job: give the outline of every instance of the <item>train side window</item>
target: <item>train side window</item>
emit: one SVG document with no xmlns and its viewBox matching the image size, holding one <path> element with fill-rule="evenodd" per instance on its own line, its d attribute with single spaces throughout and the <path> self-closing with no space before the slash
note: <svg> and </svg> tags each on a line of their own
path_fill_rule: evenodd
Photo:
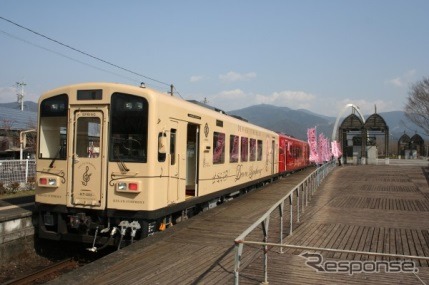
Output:
<svg viewBox="0 0 429 285">
<path fill-rule="evenodd" d="M 250 161 L 255 161 L 256 159 L 256 139 L 250 139 Z"/>
<path fill-rule="evenodd" d="M 230 162 L 233 163 L 238 162 L 239 152 L 239 136 L 234 135 L 230 135 Z"/>
<path fill-rule="evenodd" d="M 248 138 L 246 137 L 241 137 L 241 161 L 244 162 L 248 161 L 248 151 L 249 153 L 248 146 Z"/>
<path fill-rule="evenodd" d="M 161 162 L 165 162 L 166 158 L 166 153 L 164 152 L 159 152 L 158 150 L 158 161 Z M 166 134 L 162 132 L 160 132 L 158 136 L 158 139 L 164 136 L 166 136 Z M 160 141 L 159 139 L 158 141 Z"/>
<path fill-rule="evenodd" d="M 39 145 L 38 143 L 39 151 L 39 158 L 56 159 L 66 159 L 67 153 L 67 138 L 68 106 L 68 94 L 63 94 L 55 96 L 46 99 L 41 102 L 40 108 L 39 129 L 40 127 Z"/>
<path fill-rule="evenodd" d="M 263 146 L 263 142 L 262 140 L 258 140 L 257 143 L 257 161 L 262 161 L 262 154 Z"/>
<path fill-rule="evenodd" d="M 213 137 L 213 164 L 219 164 L 224 163 L 225 153 L 225 135 L 224 133 L 214 132 Z"/>
<path fill-rule="evenodd" d="M 176 129 L 171 129 L 170 136 L 170 151 L 171 161 L 171 165 L 175 165 L 176 147 Z"/>
<path fill-rule="evenodd" d="M 99 118 L 86 117 L 82 117 L 77 119 L 76 140 L 76 148 L 75 153 L 80 157 L 97 158 L 100 154 L 100 133 L 101 123 Z"/>
<path fill-rule="evenodd" d="M 139 162 L 146 163 L 147 161 L 148 118 L 149 110 L 149 105 L 146 99 L 138 96 L 121 93 L 113 93 L 111 97 L 110 133 L 110 141 L 109 145 L 110 161 L 119 162 Z"/>
</svg>

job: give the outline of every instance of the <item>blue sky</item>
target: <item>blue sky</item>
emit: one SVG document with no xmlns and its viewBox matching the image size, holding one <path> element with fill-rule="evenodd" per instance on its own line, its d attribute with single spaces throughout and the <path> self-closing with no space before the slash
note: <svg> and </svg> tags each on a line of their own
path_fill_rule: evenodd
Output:
<svg viewBox="0 0 429 285">
<path fill-rule="evenodd" d="M 82 51 L 134 72 L 158 80 L 152 81 L 95 60 L 0 19 L 0 103 L 16 101 L 16 82 L 25 82 L 25 100 L 36 101 L 43 92 L 67 84 L 96 81 L 117 82 L 136 85 L 143 81 L 150 87 L 167 93 L 171 82 L 184 99 L 208 100 L 210 104 L 227 111 L 263 103 L 299 109 L 303 108 L 323 115 L 336 116 L 345 104 L 354 103 L 366 114 L 372 114 L 376 103 L 378 112 L 402 110 L 407 98 L 410 84 L 429 76 L 429 16 L 429 0 L 373 0 L 351 1 L 338 0 L 264 1 L 99 1 L 40 1 L 2 0 L 0 4 L 0 16 Z"/>
</svg>

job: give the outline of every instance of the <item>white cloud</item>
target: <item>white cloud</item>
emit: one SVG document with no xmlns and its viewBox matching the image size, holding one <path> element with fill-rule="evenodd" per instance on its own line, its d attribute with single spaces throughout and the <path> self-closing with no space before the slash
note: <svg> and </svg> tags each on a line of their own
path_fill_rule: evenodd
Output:
<svg viewBox="0 0 429 285">
<path fill-rule="evenodd" d="M 223 82 L 229 83 L 233 82 L 242 81 L 247 81 L 256 78 L 256 74 L 255 72 L 245 73 L 247 74 L 242 74 L 235 72 L 231 71 L 227 73 L 219 75 L 219 79 Z"/>
<path fill-rule="evenodd" d="M 315 98 L 315 96 L 309 93 L 302 91 L 282 91 L 280 92 L 275 92 L 268 96 L 264 95 L 256 95 L 255 99 L 257 103 L 270 104 L 280 106 L 286 106 L 290 108 L 295 109 L 306 108 L 306 109 L 311 107 Z"/>
<path fill-rule="evenodd" d="M 0 87 L 0 103 L 6 103 L 17 102 L 17 97 L 18 91 L 16 87 Z M 27 90 L 24 90 L 24 101 L 28 101 L 37 102 L 40 96 L 40 95 L 29 89 L 25 89 Z"/>
<path fill-rule="evenodd" d="M 388 80 L 387 79 L 387 83 L 396 87 L 401 87 L 399 88 L 406 87 L 409 85 L 409 84 L 413 79 L 416 73 L 416 71 L 417 70 L 413 69 L 406 72 L 402 75 L 392 79 Z"/>
<path fill-rule="evenodd" d="M 209 99 L 211 104 L 227 111 L 243 108 L 254 105 L 261 104 L 267 104 L 279 106 L 285 106 L 294 109 L 299 109 L 303 108 L 311 110 L 312 106 L 317 105 L 314 101 L 316 96 L 302 91 L 289 91 L 275 92 L 270 95 L 264 95 L 251 93 L 247 93 L 240 89 L 229 90 L 223 91 L 213 96 Z"/>
<path fill-rule="evenodd" d="M 12 87 L 0 87 L 0 103 L 8 103 L 13 102 L 17 100 L 17 95 L 16 97 L 17 92 L 16 88 Z"/>
<path fill-rule="evenodd" d="M 244 108 L 249 106 L 254 105 L 254 99 L 252 94 L 250 92 L 249 94 L 240 89 L 234 89 L 232 90 L 226 90 L 213 95 L 209 99 L 209 104 L 216 107 L 227 111 Z"/>
<path fill-rule="evenodd" d="M 204 76 L 200 75 L 194 75 L 190 77 L 190 82 L 193 83 L 201 81 L 204 79 Z"/>
<path fill-rule="evenodd" d="M 214 97 L 221 99 L 226 99 L 230 100 L 241 99 L 246 98 L 248 96 L 240 89 L 236 89 L 232 90 L 224 91 L 221 92 L 217 95 Z"/>
</svg>

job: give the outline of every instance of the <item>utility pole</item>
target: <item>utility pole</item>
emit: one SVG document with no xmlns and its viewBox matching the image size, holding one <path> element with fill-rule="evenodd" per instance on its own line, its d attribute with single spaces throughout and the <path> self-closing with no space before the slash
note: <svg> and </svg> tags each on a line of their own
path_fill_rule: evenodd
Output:
<svg viewBox="0 0 429 285">
<path fill-rule="evenodd" d="M 22 82 L 16 82 L 17 88 L 18 90 L 20 87 L 19 93 L 17 93 L 17 100 L 20 105 L 20 108 L 22 112 L 24 108 L 24 86 L 26 86 L 26 83 Z"/>
</svg>

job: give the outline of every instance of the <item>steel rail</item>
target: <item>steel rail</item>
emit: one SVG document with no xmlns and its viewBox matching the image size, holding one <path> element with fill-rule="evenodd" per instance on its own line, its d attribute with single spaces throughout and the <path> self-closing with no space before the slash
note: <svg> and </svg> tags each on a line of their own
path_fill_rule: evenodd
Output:
<svg viewBox="0 0 429 285">
<path fill-rule="evenodd" d="M 7 282 L 3 283 L 5 285 L 17 285 L 32 284 L 38 280 L 40 280 L 52 274 L 57 273 L 63 270 L 68 269 L 74 268 L 76 266 L 77 262 L 71 258 L 56 263 L 37 271 L 32 272 L 29 274 L 25 276 L 17 278 Z"/>
</svg>

